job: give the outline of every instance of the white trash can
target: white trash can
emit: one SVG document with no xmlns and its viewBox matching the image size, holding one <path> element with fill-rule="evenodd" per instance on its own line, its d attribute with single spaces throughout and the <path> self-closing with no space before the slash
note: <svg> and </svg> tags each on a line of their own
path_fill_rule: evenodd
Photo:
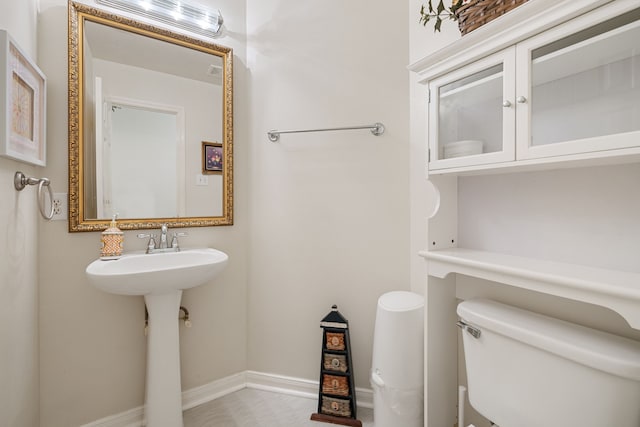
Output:
<svg viewBox="0 0 640 427">
<path fill-rule="evenodd" d="M 376 427 L 423 427 L 423 361 L 424 299 L 420 294 L 404 291 L 394 291 L 382 295 L 378 301 L 374 334 L 371 376 L 370 380 L 373 391 L 374 415 L 374 423 Z"/>
</svg>

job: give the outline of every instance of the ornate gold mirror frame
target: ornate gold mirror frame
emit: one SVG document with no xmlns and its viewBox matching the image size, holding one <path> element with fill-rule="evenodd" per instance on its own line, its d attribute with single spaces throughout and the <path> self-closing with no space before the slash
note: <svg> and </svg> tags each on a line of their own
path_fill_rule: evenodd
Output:
<svg viewBox="0 0 640 427">
<path fill-rule="evenodd" d="M 119 226 L 123 229 L 157 228 L 166 223 L 171 227 L 197 227 L 227 225 L 233 225 L 233 96 L 232 65 L 233 53 L 231 48 L 203 41 L 116 15 L 79 3 L 69 1 L 68 69 L 69 73 L 68 109 L 69 123 L 69 151 L 68 156 L 69 178 L 69 232 L 90 231 L 98 231 L 106 229 L 109 223 L 109 218 L 87 219 L 84 199 L 86 180 L 84 158 L 85 152 L 84 103 L 84 41 L 85 23 L 90 21 L 143 36 L 149 37 L 189 49 L 192 49 L 219 57 L 222 63 L 222 151 L 223 155 L 222 186 L 222 216 L 158 218 L 119 218 Z M 160 173 L 157 167 L 150 167 L 150 180 L 154 173 Z"/>
</svg>

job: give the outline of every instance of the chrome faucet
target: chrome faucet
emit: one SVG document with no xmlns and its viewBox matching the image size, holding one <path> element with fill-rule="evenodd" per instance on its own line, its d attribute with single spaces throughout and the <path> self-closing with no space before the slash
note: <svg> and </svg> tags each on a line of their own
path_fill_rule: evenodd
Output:
<svg viewBox="0 0 640 427">
<path fill-rule="evenodd" d="M 161 232 L 159 245 L 158 249 L 163 250 L 163 249 L 167 249 L 167 237 L 168 225 L 165 223 L 161 225 Z"/>
<path fill-rule="evenodd" d="M 149 238 L 146 249 L 146 253 L 148 254 L 164 252 L 176 252 L 180 251 L 178 237 L 188 236 L 183 232 L 179 233 L 174 231 L 170 246 L 169 247 L 167 238 L 168 228 L 168 224 L 161 224 L 161 232 L 159 242 L 156 242 L 156 235 L 152 233 L 141 233 L 136 236 L 139 238 Z"/>
</svg>

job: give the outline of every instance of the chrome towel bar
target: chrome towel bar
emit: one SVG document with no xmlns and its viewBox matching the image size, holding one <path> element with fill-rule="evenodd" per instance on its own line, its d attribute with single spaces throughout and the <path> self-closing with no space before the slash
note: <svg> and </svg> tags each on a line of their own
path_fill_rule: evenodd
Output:
<svg viewBox="0 0 640 427">
<path fill-rule="evenodd" d="M 384 124 L 378 122 L 372 125 L 355 126 L 345 127 L 332 128 L 314 129 L 292 130 L 277 131 L 279 130 L 272 130 L 267 132 L 268 137 L 271 142 L 276 142 L 280 139 L 280 134 L 293 133 L 323 132 L 326 131 L 335 131 L 352 130 L 369 129 L 373 135 L 378 136 L 382 135 L 385 130 Z"/>
<path fill-rule="evenodd" d="M 38 201 L 40 213 L 44 219 L 51 220 L 54 214 L 53 193 L 50 184 L 50 180 L 47 178 L 36 178 L 28 177 L 22 172 L 19 171 L 14 174 L 14 186 L 17 191 L 21 191 L 28 185 L 38 185 Z M 45 202 L 43 194 L 43 187 L 47 187 L 50 204 L 50 209 L 48 213 L 45 210 Z"/>
</svg>

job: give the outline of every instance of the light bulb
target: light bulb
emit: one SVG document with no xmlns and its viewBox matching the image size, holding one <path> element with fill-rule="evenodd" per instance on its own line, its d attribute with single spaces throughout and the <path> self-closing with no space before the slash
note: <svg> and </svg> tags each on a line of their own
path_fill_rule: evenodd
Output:
<svg viewBox="0 0 640 427">
<path fill-rule="evenodd" d="M 171 13 L 172 17 L 177 21 L 179 21 L 182 17 L 182 10 L 180 3 L 178 3 L 175 10 Z"/>
<path fill-rule="evenodd" d="M 209 14 L 208 11 L 203 17 L 202 19 L 198 21 L 199 26 L 203 29 L 207 29 L 211 27 L 211 26 Z"/>
</svg>

